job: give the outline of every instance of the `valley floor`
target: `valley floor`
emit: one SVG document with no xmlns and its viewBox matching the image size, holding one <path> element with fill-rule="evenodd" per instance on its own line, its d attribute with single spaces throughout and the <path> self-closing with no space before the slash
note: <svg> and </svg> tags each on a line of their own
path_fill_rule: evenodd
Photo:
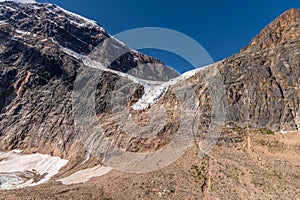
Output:
<svg viewBox="0 0 300 200">
<path fill-rule="evenodd" d="M 59 182 L 53 181 L 37 186 L 17 190 L 5 191 L 0 191 L 0 199 L 290 199 L 299 199 L 300 189 L 299 185 L 300 181 L 300 132 L 296 132 L 283 134 L 264 134 L 260 132 L 235 129 L 236 130 L 227 130 L 221 137 L 218 143 L 211 152 L 209 156 L 204 156 L 201 160 L 195 147 L 191 148 L 184 156 L 174 163 L 167 167 L 155 172 L 144 174 L 128 174 L 113 170 L 111 172 L 100 177 L 94 178 L 83 184 L 64 185 Z"/>
</svg>

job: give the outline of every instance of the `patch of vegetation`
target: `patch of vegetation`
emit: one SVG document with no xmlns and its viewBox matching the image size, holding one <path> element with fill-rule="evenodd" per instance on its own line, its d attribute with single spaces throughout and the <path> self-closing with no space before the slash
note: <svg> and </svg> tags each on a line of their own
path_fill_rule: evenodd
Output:
<svg viewBox="0 0 300 200">
<path fill-rule="evenodd" d="M 189 172 L 193 178 L 194 178 L 196 182 L 199 182 L 204 181 L 207 171 L 207 165 L 209 161 L 209 155 L 205 155 L 202 159 L 201 163 L 199 165 L 195 164 L 192 165 L 189 171 Z"/>
<path fill-rule="evenodd" d="M 267 128 L 262 128 L 258 129 L 259 132 L 265 135 L 272 135 L 275 133 L 273 131 Z"/>
<path fill-rule="evenodd" d="M 263 134 L 264 135 L 273 135 L 274 133 L 275 132 L 267 128 L 251 129 L 250 129 L 246 127 L 237 126 L 230 129 L 232 130 L 239 133 L 246 134 L 248 132 L 254 132 L 252 131 Z"/>
<path fill-rule="evenodd" d="M 149 195 L 151 192 L 150 188 L 149 190 L 148 188 L 145 192 L 145 195 Z"/>
<path fill-rule="evenodd" d="M 175 193 L 175 188 L 171 188 L 170 191 L 170 193 Z"/>
<path fill-rule="evenodd" d="M 204 179 L 205 173 L 205 167 L 204 165 L 200 166 L 196 165 L 192 165 L 191 169 L 189 170 L 190 174 L 194 177 L 196 181 L 202 181 L 200 180 Z"/>
<path fill-rule="evenodd" d="M 109 197 L 107 197 L 104 193 L 104 189 L 101 187 L 99 191 L 99 196 L 96 198 L 99 200 L 113 200 L 113 198 Z"/>
<path fill-rule="evenodd" d="M 243 127 L 237 126 L 231 129 L 234 131 L 240 133 L 246 133 L 248 129 L 246 128 L 248 127 Z"/>
<path fill-rule="evenodd" d="M 238 56 L 240 57 L 232 58 L 234 59 L 230 60 L 230 63 L 232 63 L 236 61 L 240 60 L 244 57 L 242 56 Z"/>
</svg>

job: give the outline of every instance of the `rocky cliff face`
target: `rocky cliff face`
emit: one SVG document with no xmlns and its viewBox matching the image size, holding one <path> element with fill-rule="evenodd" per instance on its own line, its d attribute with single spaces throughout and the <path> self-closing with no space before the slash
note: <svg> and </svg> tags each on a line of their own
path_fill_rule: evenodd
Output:
<svg viewBox="0 0 300 200">
<path fill-rule="evenodd" d="M 291 131 L 299 129 L 299 75 L 300 59 L 299 55 L 300 51 L 300 10 L 295 9 L 291 9 L 280 16 L 270 24 L 257 36 L 251 42 L 246 50 L 223 61 L 218 64 L 224 77 L 225 83 L 227 88 L 228 104 L 228 119 L 244 126 L 256 127 L 267 127 L 273 130 Z"/>
<path fill-rule="evenodd" d="M 108 111 L 101 110 L 97 113 L 104 114 L 102 119 L 108 119 L 108 126 L 103 127 L 105 131 L 113 135 L 113 133 L 120 135 L 125 138 L 123 145 L 130 143 L 126 150 L 137 151 L 146 151 L 146 149 L 156 149 L 162 146 L 172 139 L 172 133 L 177 132 L 180 125 L 180 119 L 181 111 L 179 99 L 174 95 L 174 91 L 178 90 L 183 91 L 192 88 L 198 96 L 195 106 L 190 114 L 194 114 L 197 126 L 194 133 L 199 138 L 211 137 L 206 132 L 214 121 L 219 123 L 218 128 L 225 127 L 244 127 L 250 129 L 255 129 L 266 128 L 275 131 L 294 131 L 299 129 L 299 97 L 300 37 L 300 23 L 299 10 L 292 9 L 279 16 L 276 20 L 269 25 L 257 36 L 253 40 L 248 47 L 239 53 L 221 61 L 204 69 L 198 69 L 183 75 L 168 85 L 166 94 L 161 97 L 153 106 L 160 106 L 166 108 L 169 114 L 167 122 L 160 133 L 156 137 L 144 139 L 127 136 L 122 130 L 117 123 L 112 123 L 110 119 L 118 118 L 119 114 L 111 116 Z M 139 114 L 135 111 L 131 113 L 140 122 L 147 122 L 147 118 L 143 117 L 150 111 L 147 109 Z M 219 107 L 219 112 L 212 110 L 220 104 L 224 104 L 225 109 Z M 114 81 L 110 80 L 112 84 L 119 81 L 115 79 Z M 109 106 L 109 102 L 103 101 L 102 102 Z M 157 127 L 161 122 L 156 122 Z M 133 129 L 127 132 L 134 132 Z M 221 88 L 221 91 L 215 92 Z M 221 95 L 219 98 L 215 95 Z M 100 101 L 97 105 L 101 105 Z"/>
<path fill-rule="evenodd" d="M 82 57 L 90 53 L 94 48 L 99 46 L 106 39 L 110 37 L 106 31 L 95 22 L 68 12 L 54 5 L 46 4 L 20 4 L 12 2 L 0 2 L 0 68 L 1 74 L 0 83 L 0 125 L 1 149 L 12 149 L 17 148 L 26 149 L 30 152 L 41 152 L 68 157 L 78 151 L 85 152 L 84 148 L 79 148 L 78 139 L 74 130 L 71 95 L 78 70 L 82 64 Z M 127 53 L 118 58 L 112 63 L 107 63 L 108 57 L 99 58 L 104 67 L 117 72 L 125 72 L 132 73 L 137 77 L 145 77 L 142 71 L 134 71 L 135 66 L 144 65 L 146 73 L 154 75 L 153 79 L 168 80 L 179 75 L 174 71 L 168 68 L 161 62 L 151 57 L 130 50 L 119 41 L 114 40 L 114 45 L 103 44 L 105 48 L 117 52 L 119 48 L 128 49 Z M 74 152 L 65 151 L 73 148 Z"/>
</svg>

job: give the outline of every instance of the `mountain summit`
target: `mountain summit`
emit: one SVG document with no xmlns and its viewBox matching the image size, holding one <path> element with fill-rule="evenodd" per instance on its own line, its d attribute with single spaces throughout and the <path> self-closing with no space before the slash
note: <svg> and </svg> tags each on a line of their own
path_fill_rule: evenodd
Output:
<svg viewBox="0 0 300 200">
<path fill-rule="evenodd" d="M 40 50 L 41 48 L 44 50 L 48 48 L 47 46 L 55 45 L 61 49 L 65 48 L 81 55 L 88 55 L 96 47 L 102 43 L 105 39 L 110 38 L 109 34 L 100 26 L 94 21 L 73 13 L 67 11 L 53 4 L 42 4 L 38 3 L 34 4 L 23 4 L 12 2 L 2 2 L 0 8 L 1 14 L 0 18 L 2 30 L 9 34 L 14 39 L 25 44 L 30 44 L 34 48 Z M 164 66 L 163 63 L 155 59 L 141 54 L 135 51 L 130 51 L 130 52 L 122 56 L 110 65 L 106 67 L 116 70 L 116 71 L 127 72 L 139 65 L 149 63 L 156 64 L 156 68 L 150 65 L 147 67 L 152 70 L 152 74 L 157 74 L 165 80 L 178 76 L 178 74 L 172 70 Z M 124 44 L 116 40 L 115 49 L 118 47 L 123 47 Z"/>
<path fill-rule="evenodd" d="M 249 46 L 252 47 L 256 46 L 261 48 L 263 49 L 273 47 L 280 44 L 284 44 L 293 43 L 299 41 L 300 31 L 299 33 L 300 15 L 300 10 L 298 9 L 290 9 L 281 15 L 260 32 L 252 41 Z"/>
</svg>

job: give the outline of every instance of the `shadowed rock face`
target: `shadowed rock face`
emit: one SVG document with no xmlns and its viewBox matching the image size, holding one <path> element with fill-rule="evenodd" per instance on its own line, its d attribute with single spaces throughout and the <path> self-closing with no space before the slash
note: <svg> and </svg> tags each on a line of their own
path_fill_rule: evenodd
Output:
<svg viewBox="0 0 300 200">
<path fill-rule="evenodd" d="M 104 29 L 94 22 L 65 11 L 54 5 L 46 4 L 20 4 L 12 2 L 0 2 L 0 107 L 0 125 L 1 149 L 8 149 L 20 148 L 32 152 L 50 153 L 65 157 L 76 157 L 76 151 L 84 155 L 85 149 L 81 148 L 74 127 L 71 95 L 78 70 L 82 64 L 81 57 L 89 54 L 105 40 L 110 37 Z M 156 59 L 131 50 L 118 41 L 114 41 L 114 46 L 103 46 L 111 51 L 117 51 L 120 47 L 129 51 L 111 63 L 106 62 L 107 57 L 100 57 L 99 61 L 107 68 L 113 69 L 117 72 L 126 72 L 131 73 L 138 77 L 146 77 L 148 73 L 154 75 L 148 79 L 166 81 L 179 75 Z M 147 69 L 146 72 L 134 69 L 141 64 Z M 77 56 L 71 56 L 69 52 Z"/>
<path fill-rule="evenodd" d="M 144 94 L 144 87 L 125 77 L 120 77 L 119 72 L 127 72 L 137 77 L 143 78 L 149 74 L 156 74 L 149 80 L 168 80 L 178 75 L 159 61 L 131 50 L 108 66 L 105 57 L 98 59 L 106 67 L 116 71 L 106 72 L 99 77 L 94 97 L 96 102 L 95 107 L 98 123 L 103 125 L 103 131 L 107 137 L 123 136 L 118 144 L 121 148 L 134 152 L 146 152 L 157 149 L 171 141 L 179 126 L 181 112 L 178 100 L 172 93 L 172 89 L 177 88 L 184 90 L 187 84 L 194 88 L 199 99 L 199 105 L 195 105 L 194 111 L 200 124 L 196 134 L 200 139 L 211 121 L 211 91 L 205 86 L 206 81 L 205 77 L 215 69 L 225 87 L 224 96 L 226 103 L 226 118 L 223 125 L 246 126 L 253 128 L 267 127 L 275 131 L 282 130 L 295 130 L 299 128 L 299 71 L 300 65 L 299 10 L 290 10 L 278 18 L 259 34 L 243 52 L 215 64 L 187 79 L 183 79 L 173 86 L 155 104 L 163 106 L 167 109 L 167 122 L 154 138 L 147 139 L 135 138 L 122 130 L 117 122 L 120 113 L 113 113 L 110 106 L 111 96 L 115 86 L 121 79 L 129 84 L 123 87 L 129 95 L 128 108 Z M 81 144 L 92 142 L 87 138 L 82 140 L 74 127 L 74 114 L 72 104 L 72 93 L 74 81 L 78 76 L 79 69 L 83 66 L 81 56 L 87 55 L 105 39 L 109 37 L 105 30 L 93 22 L 81 18 L 65 12 L 53 5 L 43 4 L 24 5 L 8 2 L 0 4 L 1 17 L 0 34 L 0 95 L 0 148 L 5 149 L 24 149 L 29 152 L 49 153 L 71 159 L 82 160 L 89 144 Z M 151 112 L 147 109 L 143 111 L 132 111 L 132 115 L 136 122 L 143 125 L 149 123 L 147 116 Z M 135 67 L 142 64 L 150 65 L 146 71 L 134 71 Z M 126 48 L 122 44 L 117 42 L 119 47 Z M 78 56 L 71 56 L 70 51 Z M 136 88 L 132 89 L 133 84 Z"/>
<path fill-rule="evenodd" d="M 22 42 L 41 51 L 41 47 L 46 49 L 41 53 L 50 54 L 46 51 L 53 49 L 49 44 L 52 43 L 73 51 L 81 55 L 88 55 L 93 50 L 101 44 L 105 46 L 102 42 L 106 39 L 110 38 L 109 34 L 100 26 L 95 22 L 64 10 L 55 5 L 49 4 L 20 4 L 12 2 L 2 2 L 0 9 L 1 14 L 0 18 L 2 30 L 5 26 L 8 30 L 4 31 L 12 37 Z M 129 50 L 129 52 L 121 56 L 108 65 L 106 67 L 116 70 L 116 71 L 127 72 L 140 65 L 148 64 L 148 69 L 147 73 L 153 74 L 157 74 L 159 80 L 166 81 L 179 75 L 171 69 L 164 66 L 162 62 L 157 60 L 154 58 Z M 107 54 L 111 54 L 119 48 L 125 48 L 121 42 L 115 41 L 114 45 L 107 49 L 112 50 Z M 143 74 L 136 74 L 134 75 L 143 77 Z M 102 58 L 102 62 L 105 63 L 106 58 Z M 43 42 L 48 38 L 48 44 Z"/>
</svg>

